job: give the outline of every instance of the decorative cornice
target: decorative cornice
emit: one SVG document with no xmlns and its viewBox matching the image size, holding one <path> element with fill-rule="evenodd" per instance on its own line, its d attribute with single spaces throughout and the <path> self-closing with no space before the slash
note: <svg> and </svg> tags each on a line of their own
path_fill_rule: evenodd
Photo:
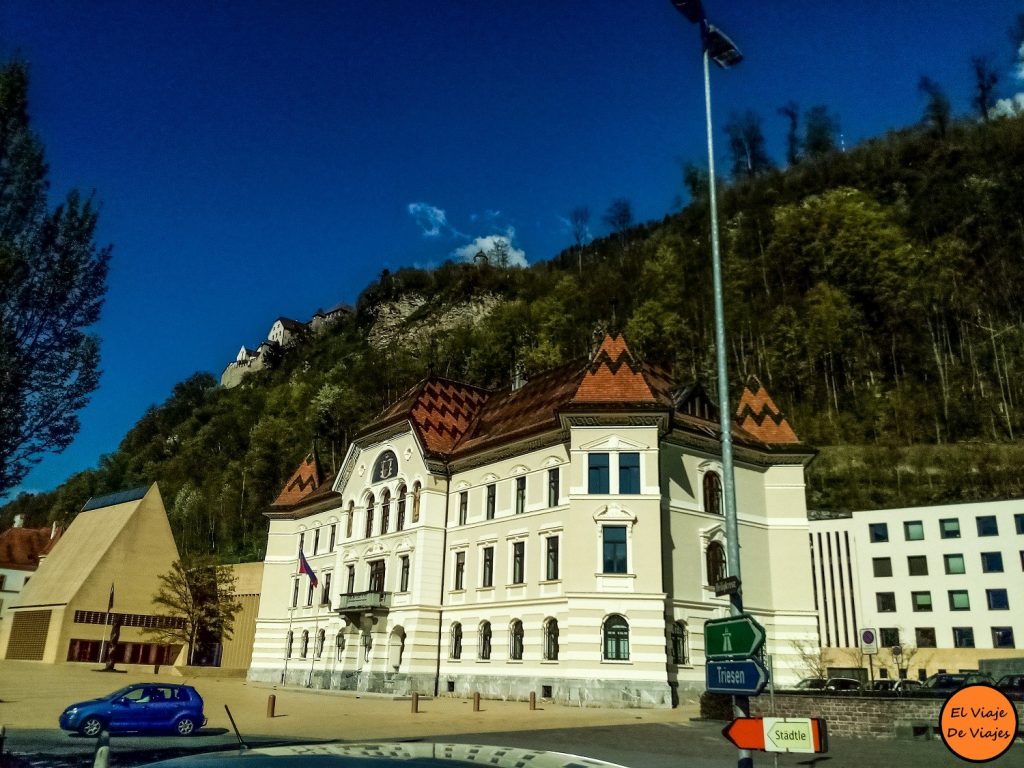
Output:
<svg viewBox="0 0 1024 768">
<path fill-rule="evenodd" d="M 783 465 L 787 466 L 806 465 L 813 459 L 817 452 L 804 446 L 799 449 L 764 451 L 760 451 L 744 446 L 734 445 L 734 457 L 738 460 L 752 465 L 766 467 Z M 663 438 L 668 443 L 682 447 L 695 449 L 716 457 L 721 457 L 721 445 L 720 440 L 678 430 L 674 430 Z"/>
<path fill-rule="evenodd" d="M 484 450 L 471 456 L 455 460 L 448 466 L 452 473 L 466 471 L 499 461 L 520 456 L 527 453 L 561 444 L 566 444 L 570 438 L 567 430 L 563 429 L 535 435 L 531 439 L 507 443 L 490 450 Z"/>
<path fill-rule="evenodd" d="M 666 411 L 641 413 L 625 413 L 620 411 L 616 413 L 598 414 L 560 413 L 559 415 L 564 431 L 576 427 L 601 427 L 610 426 L 655 427 L 659 428 L 659 434 L 664 434 L 667 430 L 669 422 L 669 415 Z"/>
</svg>

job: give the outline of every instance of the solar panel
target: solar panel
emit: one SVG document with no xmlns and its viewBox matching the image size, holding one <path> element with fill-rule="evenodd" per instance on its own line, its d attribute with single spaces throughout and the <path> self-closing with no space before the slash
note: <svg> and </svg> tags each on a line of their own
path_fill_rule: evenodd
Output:
<svg viewBox="0 0 1024 768">
<path fill-rule="evenodd" d="M 143 498 L 148 490 L 149 486 L 139 486 L 139 487 L 89 499 L 80 511 L 84 512 L 137 500 Z"/>
</svg>

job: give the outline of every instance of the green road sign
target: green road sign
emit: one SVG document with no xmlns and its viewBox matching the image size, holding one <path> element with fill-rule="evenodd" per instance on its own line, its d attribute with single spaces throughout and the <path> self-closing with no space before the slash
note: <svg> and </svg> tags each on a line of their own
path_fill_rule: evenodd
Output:
<svg viewBox="0 0 1024 768">
<path fill-rule="evenodd" d="M 705 655 L 706 659 L 748 658 L 757 655 L 764 643 L 766 635 L 764 628 L 749 615 L 748 614 L 721 619 L 710 620 L 705 623 Z"/>
</svg>

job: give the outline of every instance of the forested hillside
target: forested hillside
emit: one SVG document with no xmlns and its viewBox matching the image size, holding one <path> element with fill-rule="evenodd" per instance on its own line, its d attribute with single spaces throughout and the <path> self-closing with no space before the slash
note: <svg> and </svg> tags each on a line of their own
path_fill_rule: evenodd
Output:
<svg viewBox="0 0 1024 768">
<path fill-rule="evenodd" d="M 765 166 L 722 187 L 720 204 L 732 392 L 748 375 L 758 375 L 804 440 L 823 449 L 809 472 L 809 507 L 828 511 L 1021 495 L 1019 435 L 1024 431 L 1024 117 L 909 129 L 868 142 L 845 153 L 833 150 L 806 156 L 783 171 Z M 17 510 L 34 520 L 70 518 L 90 495 L 159 480 L 183 551 L 212 550 L 225 559 L 258 557 L 264 542 L 263 510 L 316 439 L 325 464 L 338 463 L 353 432 L 429 370 L 486 387 L 501 386 L 519 364 L 528 374 L 586 353 L 595 328 L 620 328 L 641 356 L 670 366 L 681 385 L 697 379 L 713 384 L 713 339 L 707 208 L 698 179 L 688 178 L 695 198 L 681 213 L 574 247 L 525 270 L 501 266 L 499 253 L 486 264 L 446 264 L 432 271 L 407 269 L 385 274 L 363 291 L 354 316 L 288 350 L 275 370 L 251 375 L 238 389 L 222 390 L 210 374 L 198 374 L 178 385 L 165 403 L 146 412 L 115 452 L 52 493 L 16 499 L 2 510 L 5 524 Z M 416 311 L 388 333 L 370 333 L 383 310 L 414 296 Z M 487 310 L 452 322 L 450 310 L 474 298 Z"/>
</svg>

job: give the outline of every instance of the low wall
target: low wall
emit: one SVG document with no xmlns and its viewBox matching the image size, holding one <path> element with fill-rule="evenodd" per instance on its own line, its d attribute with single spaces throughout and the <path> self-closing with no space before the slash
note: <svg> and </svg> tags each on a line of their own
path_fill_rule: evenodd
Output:
<svg viewBox="0 0 1024 768">
<path fill-rule="evenodd" d="M 770 698 L 767 694 L 751 699 L 751 714 L 755 716 L 806 717 L 825 718 L 830 735 L 882 739 L 909 738 L 938 738 L 939 715 L 945 699 L 898 697 L 890 698 L 835 695 L 799 695 L 775 694 L 775 715 L 772 714 Z M 1024 702 L 1015 702 L 1021 726 L 1024 729 Z"/>
</svg>

